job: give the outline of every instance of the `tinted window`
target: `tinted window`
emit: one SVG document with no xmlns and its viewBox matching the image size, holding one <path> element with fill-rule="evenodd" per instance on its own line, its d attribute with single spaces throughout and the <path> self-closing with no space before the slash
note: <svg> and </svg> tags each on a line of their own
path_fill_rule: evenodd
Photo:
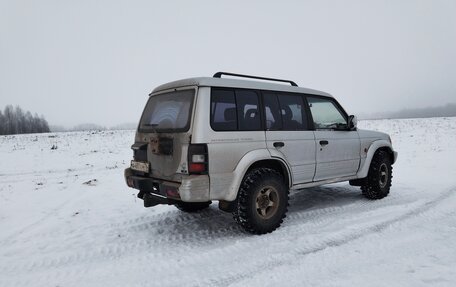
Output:
<svg viewBox="0 0 456 287">
<path fill-rule="evenodd" d="M 219 131 L 224 131 L 237 130 L 237 115 L 235 97 L 234 91 L 228 90 L 212 89 L 211 96 L 211 125 L 214 130 Z"/>
<path fill-rule="evenodd" d="M 243 131 L 254 130 L 261 130 L 261 122 L 259 110 L 259 102 L 257 93 L 253 91 L 245 90 L 235 90 L 236 98 L 237 112 L 238 124 L 239 130 Z"/>
<path fill-rule="evenodd" d="M 277 97 L 274 93 L 268 92 L 264 92 L 263 95 L 265 109 L 266 129 L 271 130 L 278 130 L 282 129 L 282 120 L 280 108 L 279 103 Z"/>
<path fill-rule="evenodd" d="M 302 96 L 298 95 L 282 94 L 278 94 L 278 98 L 282 119 L 283 130 L 300 130 L 307 129 L 307 124 L 306 117 L 304 113 L 304 105 Z"/>
<path fill-rule="evenodd" d="M 313 97 L 307 97 L 314 123 L 316 129 L 340 129 L 347 128 L 347 121 L 343 113 L 339 109 L 333 100 L 325 98 Z"/>
<path fill-rule="evenodd" d="M 192 90 L 184 90 L 155 95 L 150 96 L 143 113 L 140 123 L 140 130 L 145 131 L 168 131 L 175 132 L 188 130 L 190 123 L 190 119 L 191 111 L 195 90 L 191 89 Z"/>
</svg>

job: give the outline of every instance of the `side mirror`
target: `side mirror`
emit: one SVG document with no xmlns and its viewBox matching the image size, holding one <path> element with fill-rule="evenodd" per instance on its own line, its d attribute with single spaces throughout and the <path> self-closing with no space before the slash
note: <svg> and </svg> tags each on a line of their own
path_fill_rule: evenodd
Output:
<svg viewBox="0 0 456 287">
<path fill-rule="evenodd" d="M 350 115 L 348 119 L 348 124 L 349 130 L 353 131 L 357 129 L 357 117 L 353 115 Z"/>
</svg>

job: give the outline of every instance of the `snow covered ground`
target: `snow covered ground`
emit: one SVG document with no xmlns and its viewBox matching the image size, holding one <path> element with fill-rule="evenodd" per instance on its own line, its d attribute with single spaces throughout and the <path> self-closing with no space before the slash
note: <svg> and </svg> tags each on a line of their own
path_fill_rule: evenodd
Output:
<svg viewBox="0 0 456 287">
<path fill-rule="evenodd" d="M 288 215 L 282 226 L 272 234 L 257 236 L 246 234 L 235 224 L 230 215 L 219 211 L 216 205 L 199 214 L 186 214 L 169 205 L 144 209 L 134 190 L 126 187 L 123 178 L 123 170 L 129 163 L 134 132 L 130 131 L 102 132 L 80 132 L 0 137 L 0 286 L 276 286 L 456 286 L 456 118 L 361 121 L 359 127 L 389 132 L 399 156 L 395 166 L 391 195 L 381 201 L 370 201 L 363 198 L 358 188 L 343 183 L 293 192 Z"/>
</svg>

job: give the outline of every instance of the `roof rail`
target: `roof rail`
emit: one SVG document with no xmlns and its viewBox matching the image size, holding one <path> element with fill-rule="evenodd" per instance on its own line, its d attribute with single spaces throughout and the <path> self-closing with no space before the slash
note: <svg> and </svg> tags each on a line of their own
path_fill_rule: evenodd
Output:
<svg viewBox="0 0 456 287">
<path fill-rule="evenodd" d="M 223 75 L 248 78 L 264 80 L 281 82 L 285 82 L 291 84 L 291 86 L 293 86 L 298 87 L 298 86 L 294 81 L 281 79 L 269 78 L 256 76 L 239 74 L 232 73 L 226 72 L 218 72 L 213 75 L 214 78 L 221 78 L 222 74 Z"/>
</svg>

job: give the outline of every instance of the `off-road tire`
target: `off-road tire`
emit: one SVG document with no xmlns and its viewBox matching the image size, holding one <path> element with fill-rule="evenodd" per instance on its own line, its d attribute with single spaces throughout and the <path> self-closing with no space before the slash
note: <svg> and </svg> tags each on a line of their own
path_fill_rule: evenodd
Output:
<svg viewBox="0 0 456 287">
<path fill-rule="evenodd" d="M 390 157 L 388 153 L 380 150 L 375 153 L 370 165 L 367 178 L 364 183 L 361 187 L 362 193 L 366 198 L 374 200 L 381 199 L 385 197 L 389 194 L 392 181 L 392 166 Z"/>
<path fill-rule="evenodd" d="M 209 202 L 198 202 L 194 203 L 184 202 L 179 202 L 175 204 L 176 208 L 184 212 L 192 213 L 197 212 L 201 210 L 205 209 L 209 207 L 211 203 L 211 201 L 207 201 Z"/>
<path fill-rule="evenodd" d="M 244 177 L 239 190 L 233 213 L 233 217 L 238 224 L 246 231 L 253 234 L 261 234 L 270 233 L 280 226 L 286 216 L 288 205 L 289 191 L 282 176 L 275 170 L 267 168 L 258 168 L 252 170 Z"/>
</svg>

